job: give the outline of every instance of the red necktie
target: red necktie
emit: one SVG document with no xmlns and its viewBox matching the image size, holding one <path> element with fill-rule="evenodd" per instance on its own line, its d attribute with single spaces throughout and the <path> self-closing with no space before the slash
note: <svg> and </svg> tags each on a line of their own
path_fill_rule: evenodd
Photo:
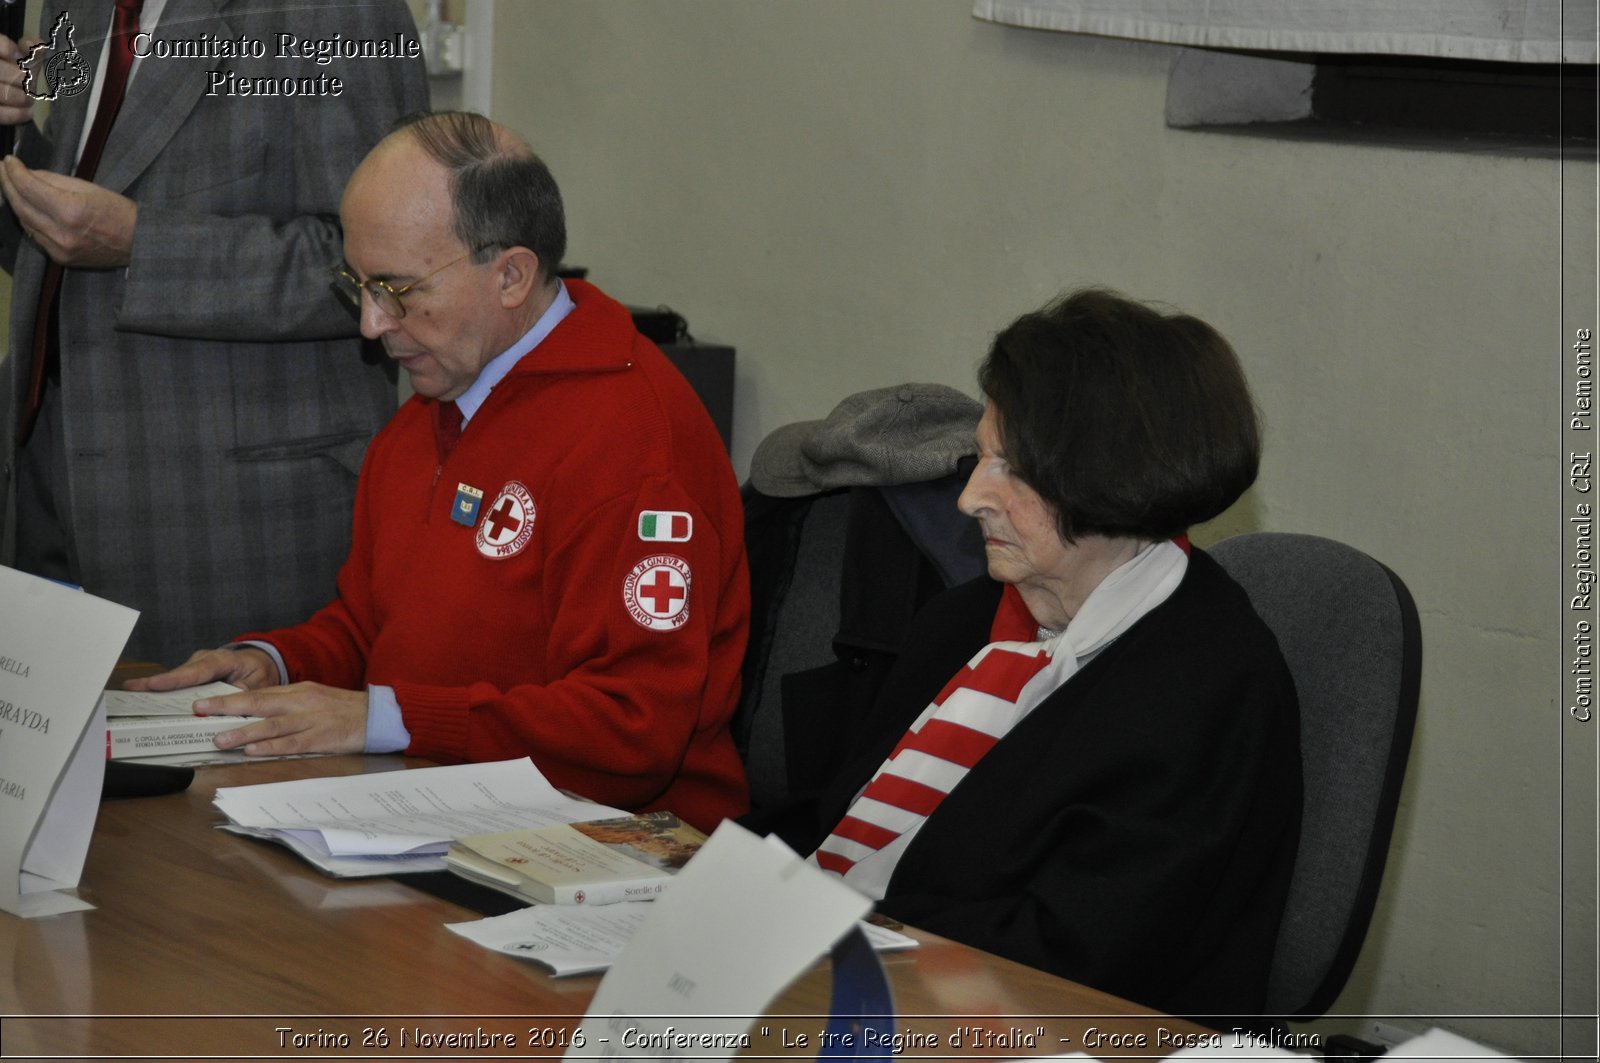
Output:
<svg viewBox="0 0 1600 1063">
<path fill-rule="evenodd" d="M 444 401 L 435 403 L 434 429 L 440 465 L 444 462 L 462 436 L 463 419 L 460 407 L 453 401 Z"/>
<path fill-rule="evenodd" d="M 133 40 L 139 31 L 138 18 L 143 0 L 116 0 L 111 39 L 107 40 L 103 58 L 108 63 L 96 113 L 73 176 L 86 180 L 93 179 L 105 144 L 122 104 L 133 59 Z M 18 430 L 18 445 L 24 443 L 30 435 L 42 402 L 45 383 L 58 362 L 57 301 L 64 267 L 52 261 L 48 266 L 41 287 L 37 312 L 27 401 Z"/>
</svg>

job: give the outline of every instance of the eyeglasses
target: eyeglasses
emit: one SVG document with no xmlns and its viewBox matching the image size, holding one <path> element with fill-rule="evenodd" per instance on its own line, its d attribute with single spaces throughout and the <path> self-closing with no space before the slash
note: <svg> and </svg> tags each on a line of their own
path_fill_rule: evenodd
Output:
<svg viewBox="0 0 1600 1063">
<path fill-rule="evenodd" d="M 361 280 L 356 277 L 347 263 L 343 262 L 333 267 L 334 287 L 360 311 L 363 290 L 371 297 L 377 307 L 387 315 L 397 320 L 402 319 L 407 315 L 402 297 L 419 285 L 447 269 L 471 257 L 475 252 L 470 252 L 399 288 L 394 287 L 385 281 L 376 279 Z"/>
</svg>

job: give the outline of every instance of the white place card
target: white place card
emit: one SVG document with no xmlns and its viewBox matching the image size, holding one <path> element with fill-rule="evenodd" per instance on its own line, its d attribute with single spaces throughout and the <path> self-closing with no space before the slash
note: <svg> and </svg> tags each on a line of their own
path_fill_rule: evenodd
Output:
<svg viewBox="0 0 1600 1063">
<path fill-rule="evenodd" d="M 650 914 L 636 930 L 598 988 L 568 1058 L 671 1059 L 719 1060 L 736 1056 L 750 1025 L 789 983 L 812 966 L 871 909 L 871 901 L 772 839 L 761 839 L 732 821 L 724 821 L 674 879 L 673 888 L 649 904 Z"/>
<path fill-rule="evenodd" d="M 98 809 L 106 756 L 106 719 L 102 693 L 137 619 L 136 611 L 0 565 L 0 910 L 27 917 L 93 907 L 65 891 L 78 886 Z"/>
</svg>

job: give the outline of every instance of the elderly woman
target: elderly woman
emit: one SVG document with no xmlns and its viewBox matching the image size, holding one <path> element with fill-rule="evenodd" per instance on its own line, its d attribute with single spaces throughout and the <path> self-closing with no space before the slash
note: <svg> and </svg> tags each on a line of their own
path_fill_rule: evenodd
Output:
<svg viewBox="0 0 1600 1063">
<path fill-rule="evenodd" d="M 1103 290 L 1088 290 L 1024 316 L 1000 333 L 979 373 L 988 404 L 977 430 L 979 460 L 959 503 L 982 527 L 990 577 L 948 591 L 925 608 L 835 784 L 779 833 L 878 902 L 880 911 L 931 931 L 1174 1013 L 1233 1016 L 1258 1011 L 1298 838 L 1301 793 L 1296 693 L 1277 644 L 1240 589 L 1208 555 L 1188 545 L 1185 530 L 1222 512 L 1254 481 L 1260 451 L 1256 413 L 1236 355 L 1212 328 L 1191 316 L 1166 315 Z"/>
</svg>

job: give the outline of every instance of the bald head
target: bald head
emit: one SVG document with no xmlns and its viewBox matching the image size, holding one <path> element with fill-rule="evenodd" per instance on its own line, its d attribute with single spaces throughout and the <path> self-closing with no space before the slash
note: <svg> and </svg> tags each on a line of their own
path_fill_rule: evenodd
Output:
<svg viewBox="0 0 1600 1063">
<path fill-rule="evenodd" d="M 397 246 L 448 247 L 455 239 L 455 218 L 450 175 L 446 168 L 428 156 L 414 138 L 397 132 L 379 143 L 357 167 L 346 187 L 341 204 L 341 219 L 348 239 L 354 233 L 366 240 L 381 239 Z"/>
</svg>

